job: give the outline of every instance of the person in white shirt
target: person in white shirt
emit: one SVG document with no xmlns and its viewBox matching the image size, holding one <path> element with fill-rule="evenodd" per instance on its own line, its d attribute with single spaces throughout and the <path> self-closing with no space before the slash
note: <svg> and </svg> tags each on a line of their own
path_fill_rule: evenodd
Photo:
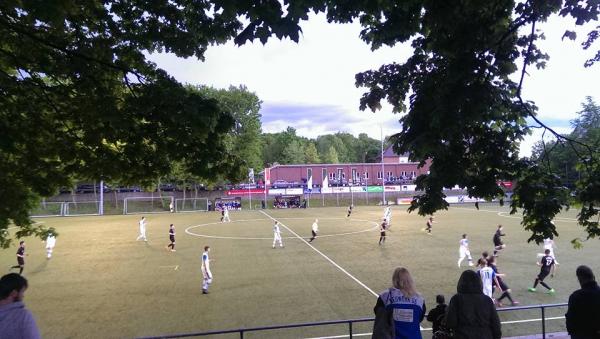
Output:
<svg viewBox="0 0 600 339">
<path fill-rule="evenodd" d="M 147 242 L 146 233 L 146 218 L 142 216 L 142 217 L 139 222 L 139 234 L 136 240 L 137 241 L 142 240 Z"/>
<path fill-rule="evenodd" d="M 282 249 L 284 247 L 283 245 L 280 228 L 280 225 L 278 221 L 275 221 L 275 223 L 273 227 L 273 230 L 274 236 L 272 248 L 275 248 L 277 241 Z"/>
<path fill-rule="evenodd" d="M 229 208 L 226 206 L 222 207 L 224 208 L 222 218 L 222 222 L 231 222 L 229 215 Z"/>
<path fill-rule="evenodd" d="M 480 259 L 480 263 L 482 267 L 478 272 L 482 281 L 483 289 L 483 293 L 489 297 L 493 300 L 493 285 L 500 286 L 497 279 L 496 274 L 491 266 L 490 268 L 486 259 Z M 501 293 L 503 291 L 500 289 Z"/>
<path fill-rule="evenodd" d="M 311 228 L 312 236 L 309 241 L 310 242 L 311 242 L 317 237 L 318 233 L 318 219 L 315 219 L 314 223 L 312 225 L 312 230 Z"/>
<path fill-rule="evenodd" d="M 468 260 L 468 265 L 473 267 L 473 263 L 469 248 L 469 241 L 467 237 L 467 234 L 463 234 L 461 241 L 460 239 L 458 266 L 459 267 L 461 266 L 461 262 L 465 259 L 465 256 Z"/>
<path fill-rule="evenodd" d="M 383 218 L 386 224 L 386 229 L 389 229 L 391 225 L 391 207 L 386 207 L 384 211 L 384 216 Z"/>
<path fill-rule="evenodd" d="M 208 290 L 209 286 L 212 282 L 213 277 L 210 268 L 210 260 L 209 256 L 210 248 L 209 246 L 204 246 L 204 251 L 201 258 L 202 261 L 201 265 L 201 269 L 203 276 L 202 294 L 208 294 Z"/>
<path fill-rule="evenodd" d="M 50 259 L 52 255 L 53 249 L 55 246 L 56 242 L 56 238 L 54 234 L 53 233 L 49 233 L 46 239 L 46 243 L 47 259 Z"/>
</svg>

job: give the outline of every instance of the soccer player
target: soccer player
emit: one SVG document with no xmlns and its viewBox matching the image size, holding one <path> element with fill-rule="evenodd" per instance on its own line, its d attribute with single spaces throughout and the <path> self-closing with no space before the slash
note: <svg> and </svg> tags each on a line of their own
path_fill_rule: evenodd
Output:
<svg viewBox="0 0 600 339">
<path fill-rule="evenodd" d="M 208 290 L 209 286 L 212 282 L 213 277 L 211 272 L 210 269 L 210 260 L 209 256 L 210 248 L 209 246 L 205 246 L 204 249 L 201 260 L 202 260 L 201 269 L 203 276 L 202 294 L 209 294 Z"/>
<path fill-rule="evenodd" d="M 20 269 L 19 274 L 23 274 L 22 273 L 24 269 L 25 261 L 24 259 L 26 255 L 25 252 L 25 241 L 20 241 L 20 245 L 16 253 L 17 259 L 17 265 L 10 267 L 11 270 L 15 268 L 19 268 Z"/>
<path fill-rule="evenodd" d="M 506 247 L 506 246 L 502 241 L 501 237 L 506 235 L 502 233 L 503 227 L 502 225 L 498 225 L 497 229 L 493 237 L 494 249 L 493 255 L 496 256 L 498 252 Z"/>
<path fill-rule="evenodd" d="M 467 237 L 467 234 L 463 234 L 461 241 L 460 239 L 458 266 L 459 268 L 461 265 L 461 263 L 464 259 L 466 256 L 468 259 L 468 263 L 469 267 L 474 265 L 472 259 L 469 248 L 469 241 Z"/>
<path fill-rule="evenodd" d="M 56 241 L 55 235 L 53 233 L 49 233 L 46 239 L 46 245 L 47 259 L 50 259 L 52 255 L 53 249 L 55 247 Z"/>
<path fill-rule="evenodd" d="M 139 234 L 136 240 L 137 241 L 142 240 L 147 242 L 146 233 L 146 219 L 143 215 L 139 222 Z"/>
<path fill-rule="evenodd" d="M 386 229 L 390 229 L 389 228 L 391 225 L 391 207 L 387 206 L 384 211 L 384 215 L 383 219 L 385 220 L 386 224 Z"/>
<path fill-rule="evenodd" d="M 275 221 L 275 223 L 273 227 L 274 236 L 272 248 L 274 249 L 276 245 L 277 242 L 279 242 L 280 249 L 284 247 L 282 241 L 281 233 L 280 229 L 280 225 L 278 221 Z"/>
<path fill-rule="evenodd" d="M 493 269 L 489 266 L 488 261 L 484 259 L 480 259 L 482 268 L 478 272 L 482 281 L 483 289 L 483 293 L 489 297 L 493 300 L 493 285 L 495 284 L 500 287 L 500 285 L 498 282 L 497 277 Z"/>
<path fill-rule="evenodd" d="M 495 273 L 497 278 L 498 286 L 502 292 L 501 296 L 496 300 L 496 305 L 501 308 L 503 305 L 501 301 L 505 298 L 508 298 L 512 306 L 515 306 L 519 304 L 519 302 L 514 300 L 511 295 L 511 290 L 504 281 L 503 277 L 506 275 L 499 273 L 496 263 L 496 257 L 491 257 L 488 262 L 488 265 L 493 269 Z"/>
<path fill-rule="evenodd" d="M 426 224 L 426 228 L 425 230 L 427 231 L 428 235 L 431 235 L 432 226 L 434 222 L 434 218 L 432 215 L 428 220 Z"/>
<path fill-rule="evenodd" d="M 352 204 L 348 207 L 347 214 L 347 218 L 349 218 L 353 210 L 353 206 Z"/>
<path fill-rule="evenodd" d="M 545 249 L 545 256 L 536 264 L 541 267 L 540 272 L 535 280 L 533 287 L 529 288 L 528 291 L 532 292 L 536 292 L 536 288 L 538 283 L 548 289 L 548 293 L 553 294 L 555 293 L 555 290 L 549 286 L 543 281 L 549 274 L 551 278 L 554 276 L 555 268 L 555 261 L 553 257 L 549 255 L 551 250 Z"/>
<path fill-rule="evenodd" d="M 385 243 L 386 237 L 386 226 L 387 228 L 386 222 L 384 219 L 380 226 L 380 234 L 379 245 Z"/>
<path fill-rule="evenodd" d="M 172 200 L 169 205 L 170 211 L 170 213 L 174 213 L 175 209 L 174 208 L 174 204 Z"/>
<path fill-rule="evenodd" d="M 315 219 L 315 221 L 312 225 L 311 232 L 312 232 L 312 236 L 309 241 L 309 243 L 311 242 L 317 237 L 318 233 L 318 219 Z"/>
<path fill-rule="evenodd" d="M 229 215 L 229 210 L 227 206 L 225 204 L 223 207 L 222 213 L 221 222 L 231 222 Z"/>
<path fill-rule="evenodd" d="M 171 244 L 167 245 L 167 250 L 170 246 L 171 249 L 171 252 L 175 252 L 175 234 L 176 234 L 174 225 L 172 224 L 170 224 L 169 231 L 169 235 L 170 243 Z"/>
<path fill-rule="evenodd" d="M 547 238 L 546 237 L 543 241 L 543 247 L 545 251 L 546 249 L 550 251 L 550 253 L 549 255 L 554 258 L 555 262 L 555 265 L 559 265 L 559 264 L 556 259 L 554 251 L 554 243 L 553 239 Z M 540 258 L 544 256 L 546 254 L 542 253 L 538 253 L 538 258 Z"/>
</svg>

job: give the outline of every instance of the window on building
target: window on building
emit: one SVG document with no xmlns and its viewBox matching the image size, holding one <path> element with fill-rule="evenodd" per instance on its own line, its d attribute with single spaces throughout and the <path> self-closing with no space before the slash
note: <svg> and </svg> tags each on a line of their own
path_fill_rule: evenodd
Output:
<svg viewBox="0 0 600 339">
<path fill-rule="evenodd" d="M 339 168 L 337 170 L 337 178 L 340 179 L 344 179 L 345 176 L 343 172 L 343 169 Z"/>
<path fill-rule="evenodd" d="M 353 182 L 356 181 L 358 181 L 357 175 L 357 171 L 354 167 L 351 171 L 352 171 L 352 175 L 351 178 Z"/>
<path fill-rule="evenodd" d="M 327 170 L 326 168 L 322 168 L 322 180 L 326 180 L 324 179 L 327 178 Z"/>
<path fill-rule="evenodd" d="M 387 177 L 388 179 L 392 178 L 393 174 L 393 172 L 389 171 L 387 173 Z"/>
<path fill-rule="evenodd" d="M 377 179 L 382 179 L 382 173 L 383 172 L 379 171 L 377 173 Z"/>
<path fill-rule="evenodd" d="M 369 172 L 367 171 L 364 172 L 364 177 L 365 179 L 369 179 Z"/>
</svg>

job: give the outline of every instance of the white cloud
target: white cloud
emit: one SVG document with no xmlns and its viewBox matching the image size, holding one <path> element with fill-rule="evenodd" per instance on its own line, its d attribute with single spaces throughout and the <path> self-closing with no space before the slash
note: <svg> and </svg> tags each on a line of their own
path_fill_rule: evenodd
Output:
<svg viewBox="0 0 600 339">
<path fill-rule="evenodd" d="M 264 106 L 321 107 L 335 108 L 335 115 L 326 115 L 328 120 L 320 119 L 323 111 L 308 111 L 298 119 L 290 117 L 286 120 L 268 111 L 263 112 L 263 130 L 270 132 L 280 131 L 289 126 L 295 127 L 300 135 L 314 137 L 321 134 L 341 131 L 355 134 L 366 133 L 375 138 L 379 138 L 381 125 L 386 136 L 399 131 L 398 115 L 392 114 L 390 105 L 384 105 L 383 109 L 375 114 L 368 111 L 362 112 L 358 109 L 360 97 L 365 89 L 355 87 L 355 73 L 378 68 L 385 63 L 402 62 L 411 55 L 412 49 L 406 45 L 389 48 L 385 47 L 373 52 L 359 37 L 361 26 L 357 23 L 343 25 L 327 23 L 323 15 L 312 15 L 309 21 L 302 24 L 303 33 L 298 44 L 285 40 L 272 39 L 265 45 L 256 42 L 237 47 L 231 42 L 224 45 L 209 47 L 205 63 L 194 59 L 181 60 L 172 55 L 152 55 L 151 59 L 182 82 L 210 85 L 223 88 L 233 85 L 244 84 L 264 101 Z M 594 54 L 595 50 L 583 51 L 578 43 L 570 41 L 560 41 L 565 29 L 573 29 L 573 20 L 555 17 L 547 23 L 542 24 L 547 40 L 539 43 L 540 48 L 551 56 L 547 69 L 539 71 L 530 65 L 528 69 L 529 75 L 525 81 L 523 92 L 525 98 L 535 101 L 539 108 L 539 117 L 550 121 L 560 128 L 568 127 L 568 120 L 573 119 L 586 95 L 591 95 L 600 101 L 600 87 L 596 84 L 600 76 L 600 65 L 587 69 L 583 68 L 583 62 Z M 523 142 L 522 153 L 528 154 L 536 135 Z M 577 29 L 581 42 L 590 25 Z"/>
</svg>

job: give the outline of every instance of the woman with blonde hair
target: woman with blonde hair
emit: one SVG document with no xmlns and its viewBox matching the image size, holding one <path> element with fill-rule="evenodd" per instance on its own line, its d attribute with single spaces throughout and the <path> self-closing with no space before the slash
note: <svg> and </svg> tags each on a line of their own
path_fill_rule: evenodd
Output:
<svg viewBox="0 0 600 339">
<path fill-rule="evenodd" d="M 394 270 L 392 278 L 392 287 L 380 294 L 374 307 L 375 319 L 372 338 L 381 339 L 391 338 L 400 339 L 421 339 L 420 327 L 420 323 L 424 318 L 426 312 L 426 308 L 424 299 L 416 290 L 414 282 L 410 273 L 405 267 L 399 267 Z"/>
</svg>

